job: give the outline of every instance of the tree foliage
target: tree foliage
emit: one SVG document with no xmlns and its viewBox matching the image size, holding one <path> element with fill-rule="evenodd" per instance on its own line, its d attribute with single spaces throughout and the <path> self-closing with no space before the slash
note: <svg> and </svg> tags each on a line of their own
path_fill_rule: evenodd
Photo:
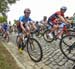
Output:
<svg viewBox="0 0 75 69">
<path fill-rule="evenodd" d="M 7 22 L 7 18 L 3 16 L 0 16 L 0 23 Z"/>
<path fill-rule="evenodd" d="M 6 16 L 6 12 L 10 11 L 9 10 L 9 6 L 7 5 L 11 5 L 15 3 L 17 3 L 15 2 L 19 0 L 0 0 L 0 11 L 1 15 Z"/>
</svg>

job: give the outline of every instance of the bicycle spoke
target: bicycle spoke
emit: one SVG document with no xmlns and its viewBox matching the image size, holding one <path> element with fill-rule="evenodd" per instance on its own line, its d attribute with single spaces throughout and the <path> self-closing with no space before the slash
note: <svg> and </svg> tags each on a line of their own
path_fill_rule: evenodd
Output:
<svg viewBox="0 0 75 69">
<path fill-rule="evenodd" d="M 60 49 L 63 54 L 69 59 L 73 61 L 75 60 L 75 35 L 67 35 L 69 36 L 64 36 L 61 41 L 60 45 Z M 71 38 L 70 39 L 70 37 L 71 37 Z"/>
<path fill-rule="evenodd" d="M 27 48 L 29 56 L 30 56 L 33 61 L 37 62 L 41 60 L 42 56 L 42 50 L 39 43 L 34 39 L 33 38 L 29 40 Z"/>
</svg>

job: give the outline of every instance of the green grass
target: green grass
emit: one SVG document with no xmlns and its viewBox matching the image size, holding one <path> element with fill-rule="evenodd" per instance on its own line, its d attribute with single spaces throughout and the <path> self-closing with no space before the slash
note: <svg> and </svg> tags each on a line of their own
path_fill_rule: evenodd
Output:
<svg viewBox="0 0 75 69">
<path fill-rule="evenodd" d="M 11 55 L 0 42 L 0 69 L 20 69 Z"/>
</svg>

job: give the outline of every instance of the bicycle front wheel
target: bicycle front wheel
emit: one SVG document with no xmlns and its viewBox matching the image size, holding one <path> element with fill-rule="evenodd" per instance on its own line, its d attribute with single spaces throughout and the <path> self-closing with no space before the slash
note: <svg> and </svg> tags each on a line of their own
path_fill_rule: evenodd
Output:
<svg viewBox="0 0 75 69">
<path fill-rule="evenodd" d="M 34 62 L 38 62 L 42 60 L 43 54 L 42 49 L 40 44 L 37 40 L 33 38 L 29 38 L 27 45 L 27 50 L 29 55 L 32 61 L 33 59 Z"/>
<path fill-rule="evenodd" d="M 9 42 L 9 34 L 6 38 L 6 41 Z"/>
<path fill-rule="evenodd" d="M 75 61 L 75 35 L 67 35 L 63 37 L 62 38 L 60 41 L 60 46 L 59 44 L 60 48 L 60 49 L 62 53 L 66 58 L 70 60 Z"/>
<path fill-rule="evenodd" d="M 51 42 L 55 39 L 53 38 L 52 39 L 49 35 L 49 33 L 51 33 L 53 37 L 53 35 L 50 31 L 51 30 L 46 30 L 44 33 L 43 37 L 45 41 L 50 42 Z"/>
</svg>

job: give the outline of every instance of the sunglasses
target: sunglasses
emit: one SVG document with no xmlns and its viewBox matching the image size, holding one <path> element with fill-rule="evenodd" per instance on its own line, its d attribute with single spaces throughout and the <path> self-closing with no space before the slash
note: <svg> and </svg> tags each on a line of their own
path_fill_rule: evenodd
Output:
<svg viewBox="0 0 75 69">
<path fill-rule="evenodd" d="M 24 13 L 30 14 L 30 12 L 26 12 Z"/>
</svg>

